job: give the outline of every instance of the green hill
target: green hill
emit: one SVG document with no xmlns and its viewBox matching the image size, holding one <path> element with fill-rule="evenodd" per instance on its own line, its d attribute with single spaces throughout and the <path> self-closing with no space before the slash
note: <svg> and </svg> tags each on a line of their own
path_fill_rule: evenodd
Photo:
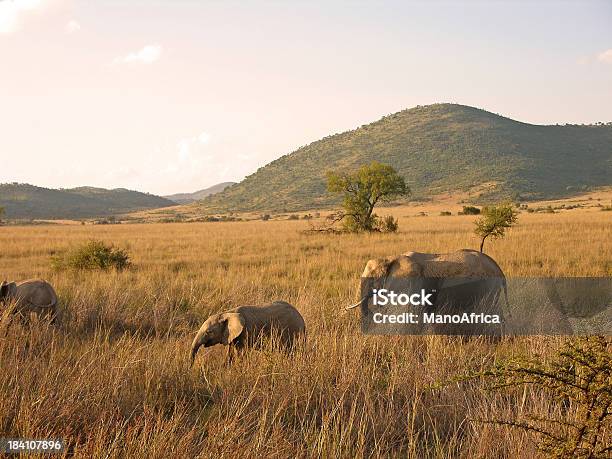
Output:
<svg viewBox="0 0 612 459">
<path fill-rule="evenodd" d="M 223 182 L 212 186 L 192 193 L 179 193 L 171 195 L 165 196 L 163 197 L 179 204 L 187 204 L 196 201 L 200 200 L 208 196 L 218 193 L 222 191 L 226 188 L 235 184 L 235 182 Z"/>
<path fill-rule="evenodd" d="M 111 190 L 89 187 L 82 187 L 71 189 L 49 189 L 26 184 L 11 183 L 13 184 L 0 184 L 0 206 L 5 209 L 6 217 L 12 219 L 73 219 L 113 215 L 137 210 L 172 206 L 177 204 L 169 200 L 153 195 L 125 189 L 115 189 Z"/>
<path fill-rule="evenodd" d="M 536 199 L 567 195 L 589 187 L 612 184 L 612 125 L 578 125 L 546 126 L 523 123 L 472 107 L 453 104 L 434 104 L 401 111 L 354 130 L 326 137 L 301 148 L 270 163 L 246 178 L 242 182 L 199 202 L 204 211 L 301 210 L 329 206 L 339 201 L 326 193 L 326 170 L 351 170 L 373 160 L 392 165 L 404 176 L 416 197 L 427 197 L 441 192 L 465 190 L 489 182 L 497 183 L 478 199 L 483 202 L 506 198 Z"/>
</svg>

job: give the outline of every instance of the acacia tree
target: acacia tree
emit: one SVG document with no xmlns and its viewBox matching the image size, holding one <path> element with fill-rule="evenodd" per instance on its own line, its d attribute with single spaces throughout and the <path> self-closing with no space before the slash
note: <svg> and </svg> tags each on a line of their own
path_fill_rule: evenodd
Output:
<svg viewBox="0 0 612 459">
<path fill-rule="evenodd" d="M 344 211 L 342 215 L 343 223 L 346 229 L 353 232 L 364 231 L 375 231 L 379 229 L 381 221 L 373 212 L 376 205 L 410 193 L 409 189 L 404 180 L 393 167 L 374 161 L 368 165 L 364 165 L 354 172 L 350 173 L 327 172 L 327 178 L 328 182 L 327 187 L 329 192 L 343 194 L 343 203 Z"/>
<path fill-rule="evenodd" d="M 504 237 L 506 229 L 512 226 L 517 222 L 518 214 L 511 204 L 503 204 L 501 205 L 484 207 L 481 212 L 482 217 L 475 222 L 476 227 L 474 231 L 481 239 L 480 248 L 482 254 L 485 241 L 489 236 L 493 239 Z"/>
</svg>

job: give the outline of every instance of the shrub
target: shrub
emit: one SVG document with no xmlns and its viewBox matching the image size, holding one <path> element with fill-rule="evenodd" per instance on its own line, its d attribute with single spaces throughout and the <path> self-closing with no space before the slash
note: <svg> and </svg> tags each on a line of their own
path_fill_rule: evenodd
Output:
<svg viewBox="0 0 612 459">
<path fill-rule="evenodd" d="M 288 217 L 288 220 L 299 220 L 299 216 L 294 214 L 293 214 Z"/>
<path fill-rule="evenodd" d="M 393 233 L 397 232 L 398 228 L 398 220 L 391 215 L 389 215 L 384 217 L 377 219 L 377 228 L 380 232 L 389 233 Z"/>
<path fill-rule="evenodd" d="M 440 214 L 440 216 L 450 216 L 453 214 L 449 211 L 441 211 Z"/>
<path fill-rule="evenodd" d="M 68 251 L 64 254 L 52 257 L 51 264 L 53 269 L 59 270 L 66 269 L 86 270 L 87 269 L 100 269 L 104 270 L 111 269 L 122 270 L 126 268 L 130 265 L 129 255 L 127 251 L 123 249 L 116 248 L 101 241 L 95 240 L 91 240 L 85 244 Z"/>
<path fill-rule="evenodd" d="M 463 206 L 462 214 L 465 215 L 479 215 L 481 212 L 482 211 L 478 208 L 474 206 Z"/>
<path fill-rule="evenodd" d="M 561 458 L 588 458 L 607 457 L 612 448 L 610 441 L 609 430 L 612 426 L 612 384 L 612 344 L 604 337 L 595 336 L 568 341 L 556 354 L 550 363 L 537 358 L 524 358 L 518 357 L 505 362 L 498 363 L 489 370 L 468 376 L 464 379 L 486 378 L 493 381 L 488 390 L 507 394 L 515 388 L 521 395 L 528 386 L 547 395 L 555 417 L 543 416 L 535 413 L 516 419 L 480 420 L 484 422 L 516 428 L 532 433 L 537 437 L 539 449 L 550 457 Z"/>
</svg>

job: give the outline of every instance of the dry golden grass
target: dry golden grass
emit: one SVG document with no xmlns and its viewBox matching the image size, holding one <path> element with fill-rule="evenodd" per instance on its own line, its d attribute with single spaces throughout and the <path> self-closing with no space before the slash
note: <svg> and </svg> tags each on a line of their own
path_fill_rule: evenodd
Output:
<svg viewBox="0 0 612 459">
<path fill-rule="evenodd" d="M 528 457 L 535 454 L 532 438 L 523 433 L 468 420 L 514 416 L 527 407 L 545 416 L 554 408 L 537 391 L 527 391 L 519 398 L 483 393 L 478 382 L 432 391 L 428 386 L 469 370 L 478 371 L 498 358 L 523 353 L 548 355 L 564 338 L 528 337 L 492 344 L 476 339 L 462 343 L 446 337 L 377 337 L 361 335 L 357 314 L 342 311 L 354 298 L 360 273 L 369 257 L 401 253 L 409 250 L 439 252 L 478 247 L 472 231 L 474 217 L 407 217 L 406 207 L 389 210 L 400 217 L 399 235 L 303 235 L 308 223 L 302 221 L 82 226 L 0 227 L 0 276 L 8 279 L 45 278 L 55 286 L 63 306 L 60 325 L 11 326 L 0 345 L 0 437 L 65 438 L 74 457 L 385 457 Z M 520 214 L 519 225 L 505 239 L 486 244 L 487 253 L 496 258 L 508 276 L 612 276 L 611 212 L 576 211 L 553 214 Z M 193 334 L 208 314 L 243 304 L 262 303 L 281 298 L 294 304 L 305 317 L 308 333 L 307 345 L 290 358 L 272 349 L 251 352 L 227 369 L 221 347 L 202 351 L 193 370 L 188 368 L 188 350 Z M 50 256 L 93 237 L 130 249 L 134 268 L 124 272 L 50 272 Z"/>
</svg>

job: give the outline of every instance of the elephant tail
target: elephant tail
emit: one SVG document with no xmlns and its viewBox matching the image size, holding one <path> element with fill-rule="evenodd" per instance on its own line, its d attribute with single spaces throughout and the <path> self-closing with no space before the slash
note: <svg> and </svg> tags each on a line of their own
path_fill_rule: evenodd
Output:
<svg viewBox="0 0 612 459">
<path fill-rule="evenodd" d="M 510 311 L 510 305 L 508 297 L 507 281 L 504 277 L 503 284 L 503 286 L 505 299 L 506 307 L 508 311 L 508 316 L 511 317 L 512 317 L 512 315 Z"/>
</svg>

